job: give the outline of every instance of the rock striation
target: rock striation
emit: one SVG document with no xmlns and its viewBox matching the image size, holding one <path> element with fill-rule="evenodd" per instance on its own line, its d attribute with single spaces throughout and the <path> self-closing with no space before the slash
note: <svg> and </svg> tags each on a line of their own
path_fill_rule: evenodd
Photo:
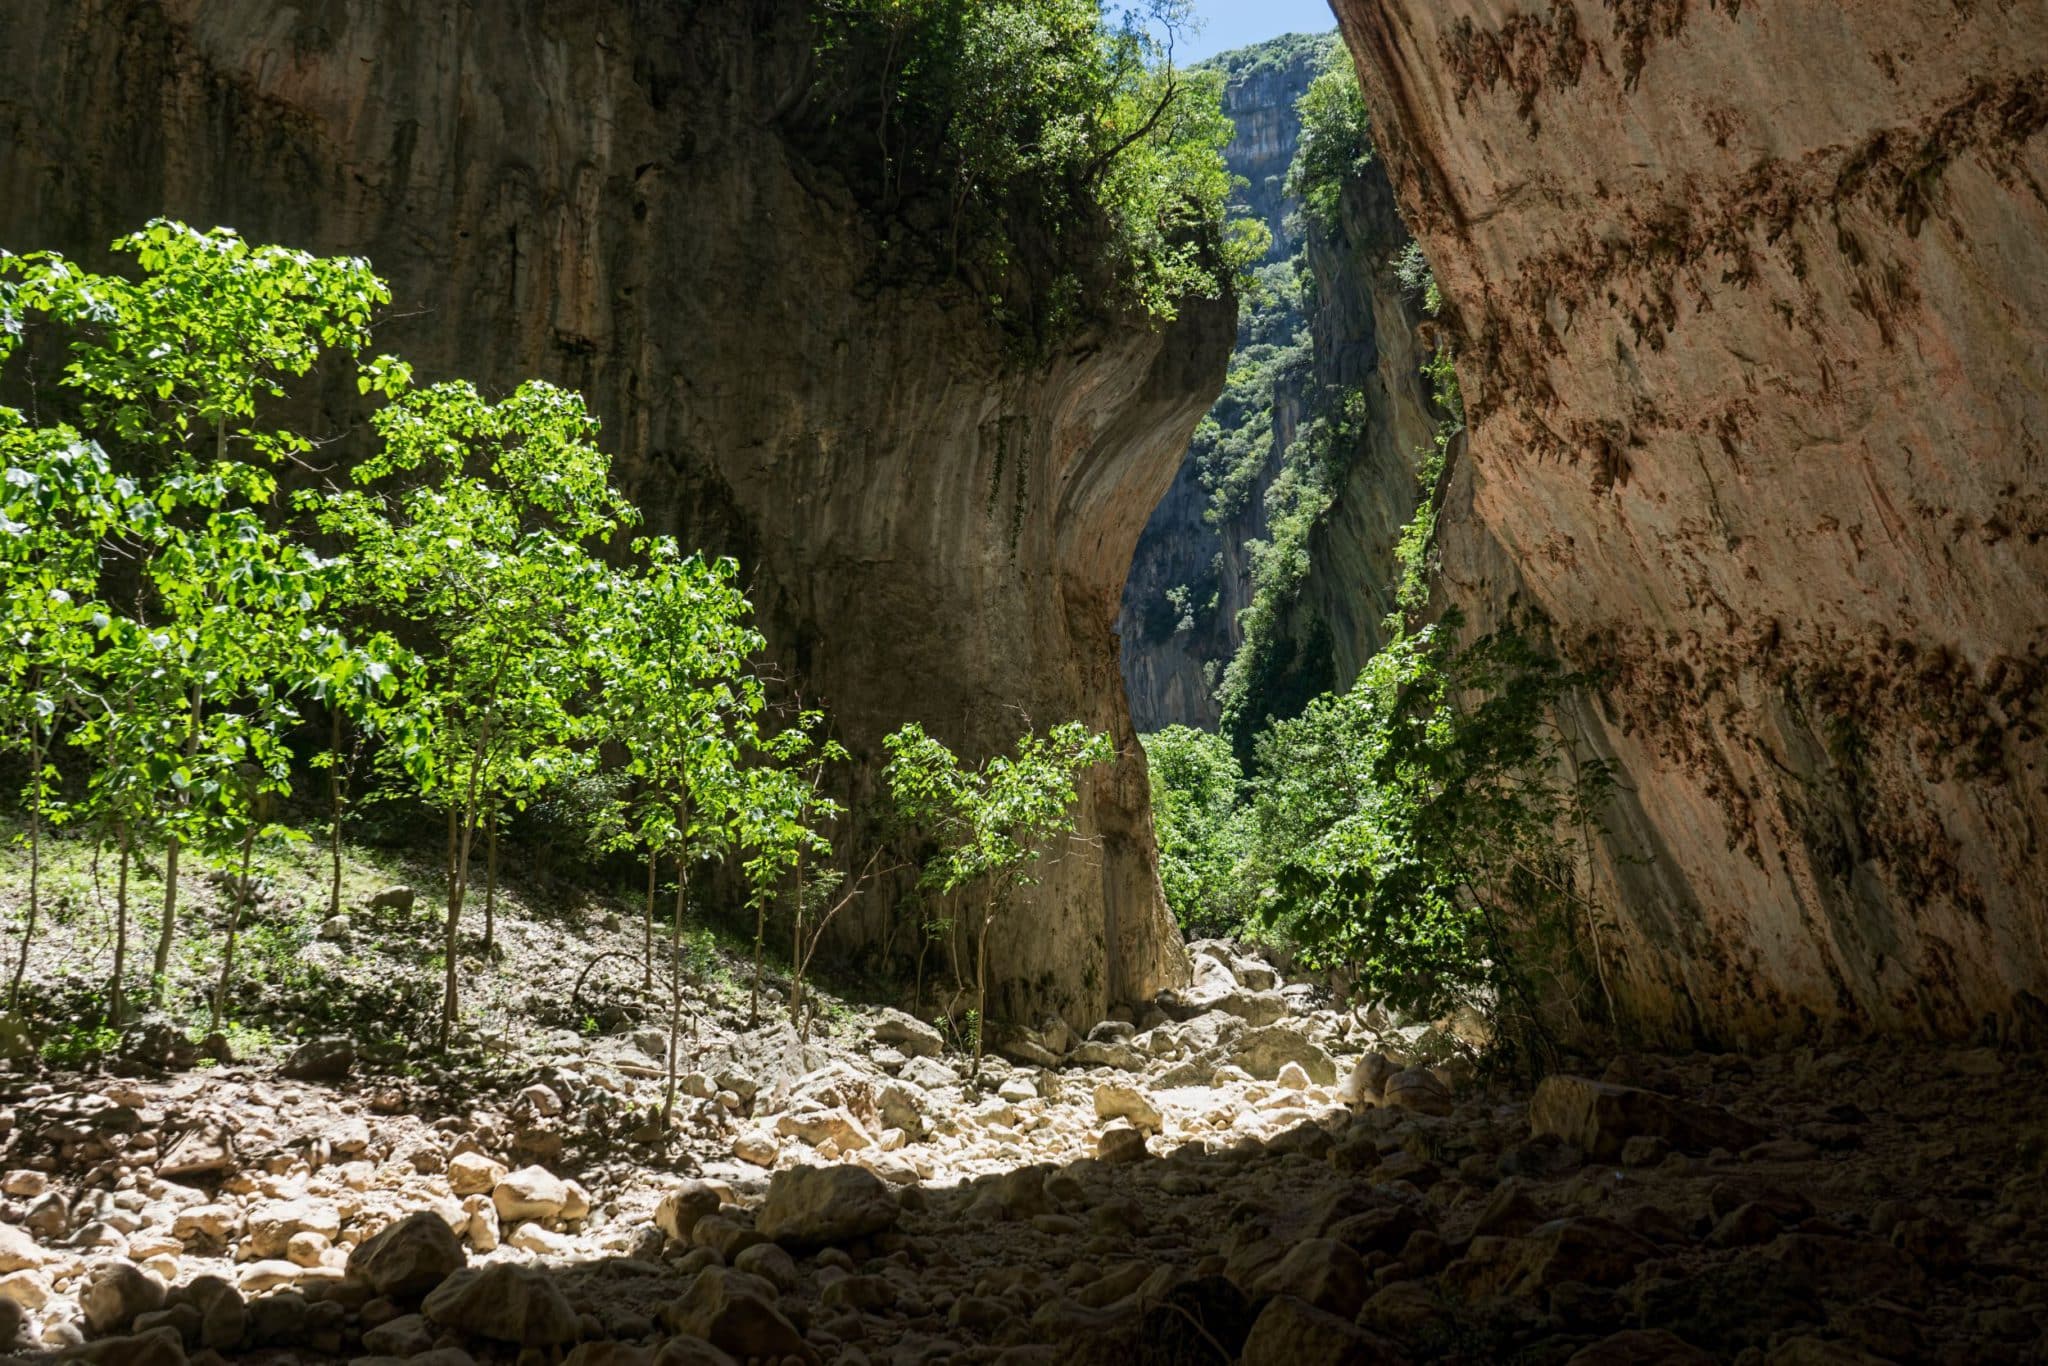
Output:
<svg viewBox="0 0 2048 1366">
<path fill-rule="evenodd" d="M 317 250 L 366 254 L 392 283 L 396 302 L 378 342 L 415 359 L 424 378 L 460 374 L 498 390 L 535 373 L 586 393 L 648 528 L 739 557 L 778 661 L 833 718 L 855 759 L 855 809 L 874 805 L 882 735 L 911 719 L 968 752 L 993 748 L 1020 727 L 1076 717 L 1113 733 L 1125 757 L 1085 785 L 1080 826 L 1096 852 L 1054 864 L 988 954 L 1004 971 L 991 1011 L 1033 1020 L 1049 1008 L 1092 1023 L 1112 1000 L 1141 1000 L 1185 975 L 1182 952 L 1156 885 L 1145 783 L 1118 681 L 1114 615 L 1133 544 L 1220 380 L 1231 325 L 1229 301 L 1187 307 L 1175 328 L 1101 324 L 1037 363 L 1018 362 L 969 289 L 887 277 L 872 226 L 833 167 L 805 159 L 800 135 L 813 42 L 807 6 L 792 0 L 423 8 L 384 0 L 282 7 L 236 0 L 31 0 L 0 13 L 0 47 L 37 54 L 0 98 L 0 243 L 98 258 L 110 238 L 160 213 Z M 893 896 L 869 897 L 836 928 L 848 946 L 914 954 L 915 926 L 891 923 Z"/>
<path fill-rule="evenodd" d="M 2048 679 L 2048 325 L 2048 10 L 2010 0 L 1800 0 L 1779 4 L 1336 0 L 1400 201 L 1446 293 L 1472 431 L 1439 528 L 1446 598 L 1488 625 L 1522 611 L 1544 622 L 1572 663 L 1608 674 L 1564 719 L 1619 767 L 1623 786 L 1597 870 L 1616 920 L 1602 929 L 1607 984 L 1625 1018 L 1660 1035 L 1751 1039 L 1824 1025 L 1960 1035 L 1991 1024 L 2032 1033 L 2048 1026 L 2048 751 L 2041 726 Z"/>
</svg>

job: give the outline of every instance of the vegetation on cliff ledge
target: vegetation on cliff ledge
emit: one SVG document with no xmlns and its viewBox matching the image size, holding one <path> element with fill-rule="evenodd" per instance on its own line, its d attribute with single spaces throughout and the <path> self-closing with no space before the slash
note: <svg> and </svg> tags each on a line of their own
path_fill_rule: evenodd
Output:
<svg viewBox="0 0 2048 1366">
<path fill-rule="evenodd" d="M 1221 110 L 1221 76 L 1176 67 L 1172 43 L 1188 21 L 1187 0 L 1154 0 L 1113 20 L 1095 0 L 829 0 L 816 8 L 818 74 L 810 106 L 825 156 L 842 171 L 880 227 L 893 269 L 969 282 L 1005 329 L 1044 344 L 1092 315 L 1134 312 L 1169 322 L 1186 300 L 1221 298 L 1266 249 L 1262 224 L 1226 221 L 1232 182 L 1221 155 L 1233 128 Z"/>
</svg>

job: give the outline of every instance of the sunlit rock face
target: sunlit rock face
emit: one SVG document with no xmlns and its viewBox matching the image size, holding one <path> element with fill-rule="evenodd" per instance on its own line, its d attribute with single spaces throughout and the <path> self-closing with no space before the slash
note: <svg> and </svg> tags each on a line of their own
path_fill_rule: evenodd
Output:
<svg viewBox="0 0 2048 1366">
<path fill-rule="evenodd" d="M 1177 326 L 1101 325 L 1036 364 L 1013 361 L 970 290 L 881 279 L 871 229 L 832 167 L 806 161 L 784 126 L 801 116 L 812 38 L 805 7 L 792 1 L 424 6 L 367 0 L 284 6 L 241 0 L 23 0 L 0 9 L 0 49 L 20 55 L 0 110 L 0 244 L 97 255 L 114 235 L 160 213 L 318 250 L 367 254 L 392 284 L 396 301 L 377 338 L 434 377 L 461 374 L 499 391 L 535 373 L 586 392 L 648 529 L 739 556 L 777 661 L 833 719 L 856 760 L 851 799 L 874 810 L 883 734 L 914 718 L 963 751 L 981 754 L 1024 726 L 1077 717 L 1114 733 L 1124 756 L 1085 783 L 1078 843 L 999 926 L 988 957 L 1000 976 L 990 1014 L 1029 1017 L 1053 1008 L 1081 1021 L 1185 977 L 1184 955 L 1157 888 L 1145 785 L 1118 679 L 1114 616 L 1133 544 L 1222 377 L 1234 311 L 1228 301 L 1186 308 Z M 842 944 L 905 963 L 917 950 L 916 916 L 884 888 L 843 916 Z M 864 857 L 871 831 L 862 819 L 837 838 Z"/>
<path fill-rule="evenodd" d="M 1442 530 L 1445 596 L 1486 624 L 1518 604 L 1542 615 L 1571 661 L 1610 673 L 1565 719 L 1618 764 L 1624 788 L 1600 862 L 1614 921 L 1601 930 L 1610 986 L 1625 1015 L 1657 1034 L 1748 1038 L 1826 1025 L 1963 1034 L 1990 1022 L 2039 1031 L 2048 989 L 2048 775 L 2042 730 L 2048 639 L 2048 9 L 2014 0 L 1792 0 L 1788 3 L 1514 5 L 1483 0 L 1337 0 L 1401 202 L 1448 295 L 1473 431 Z"/>
</svg>

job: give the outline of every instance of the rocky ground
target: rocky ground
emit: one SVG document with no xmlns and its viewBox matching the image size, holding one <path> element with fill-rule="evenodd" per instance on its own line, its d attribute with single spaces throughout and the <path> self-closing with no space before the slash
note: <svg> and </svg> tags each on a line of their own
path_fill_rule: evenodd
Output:
<svg viewBox="0 0 2048 1366">
<path fill-rule="evenodd" d="M 1670 1362 L 2048 1361 L 2048 1112 L 2041 1056 L 1878 1045 L 1748 1056 L 1620 1057 L 1599 1078 L 1555 1075 L 1530 1094 L 1479 1085 L 1442 1029 L 1320 1010 L 1261 963 L 1209 942 L 1194 987 L 1079 1041 L 1054 1028 L 1018 1038 L 979 1072 L 912 1016 L 871 1011 L 858 1035 L 805 1044 L 783 1023 L 748 1031 L 704 1000 L 674 1136 L 661 1143 L 657 1036 L 562 1037 L 513 1087 L 463 1100 L 425 1080 L 369 1072 L 345 1039 L 309 1043 L 280 1067 L 147 1067 L 130 1055 L 129 1075 L 46 1074 L 5 1088 L 0 1309 L 21 1361 L 466 1363 L 969 1362 L 1033 1363 Z"/>
</svg>

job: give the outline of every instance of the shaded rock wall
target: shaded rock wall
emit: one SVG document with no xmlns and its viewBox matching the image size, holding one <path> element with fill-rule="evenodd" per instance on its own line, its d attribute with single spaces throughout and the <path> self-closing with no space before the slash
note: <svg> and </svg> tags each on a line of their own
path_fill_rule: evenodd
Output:
<svg viewBox="0 0 2048 1366">
<path fill-rule="evenodd" d="M 365 253 L 391 281 L 397 300 L 378 342 L 420 362 L 423 376 L 462 374 L 497 388 L 534 373 L 585 391 L 649 528 L 740 556 L 776 656 L 831 713 L 855 758 L 854 801 L 875 801 L 882 735 L 910 718 L 971 753 L 999 743 L 1022 725 L 1078 717 L 1114 733 L 1126 756 L 1086 785 L 1080 824 L 1088 846 L 1057 863 L 996 936 L 992 1014 L 1015 1017 L 1053 1006 L 1081 1021 L 1184 976 L 1184 954 L 1158 894 L 1143 772 L 1118 682 L 1114 614 L 1133 544 L 1220 380 L 1231 328 L 1229 304 L 1190 308 L 1177 328 L 1101 327 L 1036 367 L 1011 363 L 966 289 L 892 287 L 878 279 L 870 230 L 831 168 L 806 163 L 779 122 L 802 102 L 812 35 L 795 0 L 416 6 L 393 0 L 333 0 L 282 7 L 248 0 L 24 0 L 0 10 L 0 49 L 22 55 L 0 100 L 0 243 L 97 256 L 110 237 L 159 213 L 324 251 Z M 846 942 L 901 957 L 915 951 L 909 920 L 876 894 L 845 920 Z"/>
<path fill-rule="evenodd" d="M 1604 933 L 1609 979 L 1627 1017 L 1657 1034 L 1752 1038 L 1820 1025 L 1963 1034 L 1989 1021 L 2040 1028 L 2048 985 L 2048 774 L 2042 728 L 2048 647 L 2048 8 L 2021 0 L 1795 0 L 1688 3 L 1335 0 L 1402 203 L 1449 297 L 1472 439 L 1441 528 L 1447 595 L 1489 622 L 1520 606 L 1542 614 L 1573 663 L 1610 668 L 1612 681 L 1567 718 L 1619 763 L 1625 786 L 1601 870 L 1618 912 Z"/>
</svg>

